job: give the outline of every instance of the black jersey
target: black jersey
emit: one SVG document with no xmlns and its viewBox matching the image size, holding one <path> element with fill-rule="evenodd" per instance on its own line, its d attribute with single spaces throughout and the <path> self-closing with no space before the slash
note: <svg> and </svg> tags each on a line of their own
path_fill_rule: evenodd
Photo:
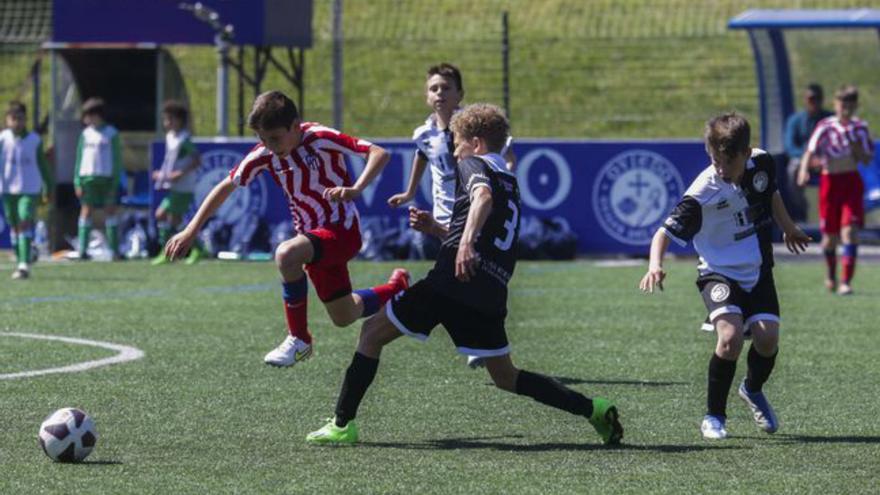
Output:
<svg viewBox="0 0 880 495">
<path fill-rule="evenodd" d="M 435 265 L 426 278 L 436 290 L 461 303 L 473 307 L 486 314 L 506 314 L 507 285 L 514 272 L 516 257 L 515 249 L 520 225 L 520 198 L 516 176 L 507 170 L 504 159 L 500 155 L 494 154 L 470 157 L 459 162 L 456 168 L 455 201 L 447 238 L 443 242 Z M 476 273 L 467 283 L 455 279 L 455 260 L 471 206 L 471 192 L 478 187 L 488 187 L 492 195 L 492 210 L 483 227 L 476 237 L 475 250 L 479 256 Z"/>
<path fill-rule="evenodd" d="M 761 272 L 773 267 L 773 258 L 771 241 L 772 227 L 772 198 L 777 189 L 775 177 L 775 163 L 772 157 L 762 150 L 754 149 L 751 158 L 747 161 L 743 176 L 739 185 L 724 182 L 711 164 L 696 178 L 664 223 L 662 228 L 671 239 L 682 245 L 692 240 L 701 260 L 698 269 L 701 275 L 719 273 L 736 281 L 748 291 L 757 283 Z"/>
</svg>

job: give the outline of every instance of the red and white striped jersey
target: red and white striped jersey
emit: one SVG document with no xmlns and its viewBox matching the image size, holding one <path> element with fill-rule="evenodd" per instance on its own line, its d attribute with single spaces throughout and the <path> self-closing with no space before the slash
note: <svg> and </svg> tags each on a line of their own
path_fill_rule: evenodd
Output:
<svg viewBox="0 0 880 495">
<path fill-rule="evenodd" d="M 302 233 L 330 224 L 342 223 L 346 229 L 351 228 L 358 216 L 354 201 L 334 202 L 323 198 L 324 189 L 336 187 L 350 187 L 352 183 L 342 154 L 347 154 L 366 158 L 373 143 L 346 135 L 334 129 L 311 122 L 299 124 L 303 133 L 300 145 L 284 158 L 279 158 L 261 143 L 257 144 L 245 158 L 230 171 L 230 177 L 237 186 L 246 187 L 261 172 L 267 172 L 285 193 L 296 231 Z"/>
<path fill-rule="evenodd" d="M 851 146 L 855 145 L 860 146 L 868 153 L 873 153 L 874 147 L 867 124 L 858 118 L 853 118 L 845 125 L 835 116 L 831 116 L 819 121 L 811 136 L 807 150 L 821 157 L 830 158 L 840 158 L 851 154 Z"/>
</svg>

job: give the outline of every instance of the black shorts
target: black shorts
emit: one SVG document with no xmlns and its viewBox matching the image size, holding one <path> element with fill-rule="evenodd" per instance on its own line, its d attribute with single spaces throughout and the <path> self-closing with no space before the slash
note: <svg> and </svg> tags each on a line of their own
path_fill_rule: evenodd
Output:
<svg viewBox="0 0 880 495">
<path fill-rule="evenodd" d="M 386 313 L 389 319 L 401 333 L 425 341 L 437 324 L 442 324 L 456 346 L 458 352 L 471 356 L 491 357 L 505 355 L 510 352 L 504 324 L 505 316 L 486 314 L 452 299 L 438 292 L 425 280 L 421 280 L 405 291 L 397 294 L 386 306 Z"/>
<path fill-rule="evenodd" d="M 772 270 L 764 270 L 761 274 L 757 283 L 750 291 L 746 291 L 736 282 L 720 274 L 712 273 L 700 276 L 696 283 L 709 314 L 709 321 L 714 322 L 720 315 L 733 313 L 742 315 L 745 329 L 757 321 L 772 321 L 779 322 L 779 304 Z"/>
</svg>

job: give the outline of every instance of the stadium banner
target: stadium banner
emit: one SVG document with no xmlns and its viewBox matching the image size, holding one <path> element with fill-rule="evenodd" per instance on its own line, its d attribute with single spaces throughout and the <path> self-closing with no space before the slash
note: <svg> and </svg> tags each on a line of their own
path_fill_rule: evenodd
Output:
<svg viewBox="0 0 880 495">
<path fill-rule="evenodd" d="M 565 222 L 579 238 L 579 252 L 585 254 L 646 254 L 653 234 L 689 184 L 708 163 L 703 144 L 698 141 L 629 141 L 520 139 L 514 143 L 522 202 L 522 222 L 551 218 Z M 373 141 L 388 149 L 392 156 L 390 163 L 357 201 L 363 223 L 377 221 L 389 227 L 406 228 L 406 208 L 391 209 L 386 202 L 391 195 L 405 190 L 416 149 L 411 140 L 399 139 Z M 245 213 L 254 213 L 271 225 L 291 220 L 285 198 L 268 174 L 262 174 L 248 188 L 237 190 L 217 214 L 232 224 Z M 251 139 L 204 138 L 194 140 L 203 157 L 195 195 L 198 203 L 256 143 Z M 430 211 L 431 202 L 430 173 L 425 173 L 414 204 Z M 158 141 L 151 146 L 152 170 L 160 168 L 164 152 L 164 142 Z M 364 168 L 364 160 L 346 158 L 352 177 L 358 176 Z M 151 210 L 157 207 L 163 196 L 158 192 L 151 195 Z"/>
</svg>

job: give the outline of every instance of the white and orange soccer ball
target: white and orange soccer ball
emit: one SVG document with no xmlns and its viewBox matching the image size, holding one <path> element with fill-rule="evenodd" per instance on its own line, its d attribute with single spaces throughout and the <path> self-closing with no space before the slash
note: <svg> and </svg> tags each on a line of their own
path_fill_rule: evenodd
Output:
<svg viewBox="0 0 880 495">
<path fill-rule="evenodd" d="M 97 434 L 93 421 L 89 415 L 77 408 L 63 408 L 54 412 L 41 424 L 38 436 L 39 442 L 46 455 L 56 462 L 78 462 L 84 460 L 92 451 L 97 441 Z"/>
</svg>

